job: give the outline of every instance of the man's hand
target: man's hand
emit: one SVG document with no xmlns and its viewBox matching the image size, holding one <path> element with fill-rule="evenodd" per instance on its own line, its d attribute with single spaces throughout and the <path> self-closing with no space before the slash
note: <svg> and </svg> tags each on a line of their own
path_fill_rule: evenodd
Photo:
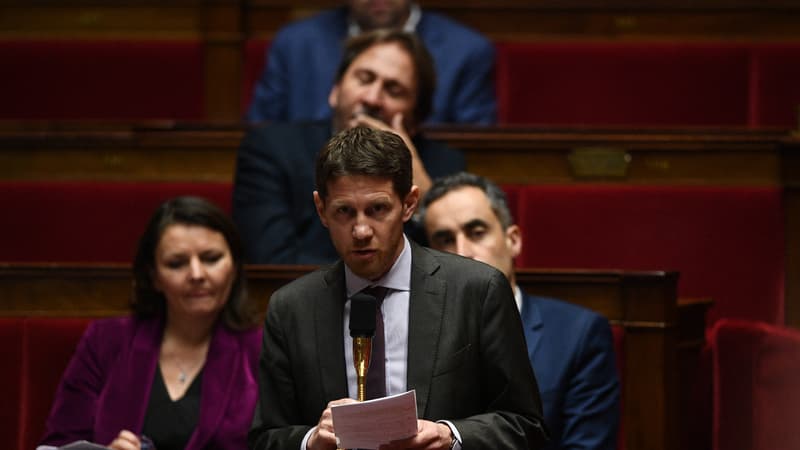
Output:
<svg viewBox="0 0 800 450">
<path fill-rule="evenodd" d="M 388 444 L 379 446 L 379 450 L 393 450 L 414 449 L 437 450 L 448 450 L 452 441 L 452 436 L 450 428 L 444 423 L 433 422 L 425 420 L 418 420 L 418 433 L 413 437 L 392 442 Z"/>
<path fill-rule="evenodd" d="M 322 414 L 315 430 L 309 437 L 306 446 L 308 450 L 332 450 L 337 448 L 332 419 L 331 406 L 353 403 L 357 401 L 349 398 L 345 398 L 329 402 Z"/>
<path fill-rule="evenodd" d="M 372 128 L 395 133 L 401 137 L 411 153 L 412 159 L 412 179 L 414 184 L 417 185 L 420 191 L 420 196 L 422 196 L 428 191 L 432 184 L 431 179 L 420 158 L 417 150 L 412 141 L 409 133 L 404 122 L 404 117 L 402 113 L 397 113 L 392 119 L 391 124 L 387 124 L 380 120 L 372 117 L 364 113 L 358 113 L 349 121 L 349 126 L 352 127 L 363 125 Z"/>
</svg>

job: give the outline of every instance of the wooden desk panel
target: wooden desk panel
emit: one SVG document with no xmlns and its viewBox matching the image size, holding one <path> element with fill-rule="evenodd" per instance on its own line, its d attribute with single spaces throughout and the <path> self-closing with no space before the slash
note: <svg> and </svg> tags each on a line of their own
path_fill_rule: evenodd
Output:
<svg viewBox="0 0 800 450">
<path fill-rule="evenodd" d="M 786 323 L 793 326 L 800 326 L 800 217 L 800 140 L 785 129 L 634 129 L 503 127 L 473 128 L 436 127 L 426 130 L 430 137 L 444 140 L 465 151 L 468 170 L 488 177 L 501 184 L 603 182 L 629 184 L 651 184 L 783 186 L 786 223 Z M 0 180 L 191 181 L 232 182 L 237 149 L 244 132 L 241 124 L 231 122 L 184 124 L 170 122 L 89 124 L 83 123 L 52 123 L 0 122 Z"/>
<path fill-rule="evenodd" d="M 522 183 L 556 183 L 590 181 L 647 183 L 780 185 L 781 156 L 777 148 L 778 143 L 789 135 L 786 130 L 778 129 L 604 129 L 512 127 L 469 128 L 436 127 L 427 130 L 428 137 L 445 141 L 465 152 L 469 170 L 489 177 L 501 184 Z M 240 125 L 234 123 L 185 125 L 168 122 L 137 125 L 115 124 L 100 124 L 97 131 L 92 124 L 23 123 L 0 122 L 0 179 L 175 181 L 232 181 L 236 152 L 244 132 Z M 625 158 L 623 173 L 614 173 L 603 164 L 624 164 L 610 159 Z"/>
<path fill-rule="evenodd" d="M 521 287 L 531 293 L 556 297 L 591 308 L 605 315 L 614 324 L 624 328 L 624 416 L 626 449 L 668 450 L 676 448 L 681 439 L 678 409 L 687 390 L 680 387 L 679 380 L 692 380 L 681 373 L 691 373 L 692 366 L 682 365 L 686 355 L 699 351 L 704 330 L 704 308 L 682 306 L 676 299 L 677 273 L 655 272 L 520 270 L 517 276 Z M 61 316 L 100 317 L 126 314 L 131 282 L 129 265 L 16 265 L 0 264 L 0 316 Z M 269 296 L 274 290 L 312 269 L 308 266 L 249 266 L 247 271 L 251 296 L 259 303 L 261 312 L 265 311 Z"/>
</svg>

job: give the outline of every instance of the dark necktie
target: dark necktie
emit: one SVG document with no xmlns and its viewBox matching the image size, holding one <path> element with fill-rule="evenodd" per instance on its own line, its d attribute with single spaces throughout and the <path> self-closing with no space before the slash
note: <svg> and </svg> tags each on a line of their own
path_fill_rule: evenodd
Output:
<svg viewBox="0 0 800 450">
<path fill-rule="evenodd" d="M 363 290 L 364 293 L 374 296 L 376 300 L 376 319 L 375 334 L 372 340 L 371 360 L 367 374 L 366 381 L 366 400 L 384 397 L 386 396 L 385 359 L 385 341 L 383 316 L 381 310 L 381 305 L 389 288 L 378 286 L 373 286 Z"/>
</svg>

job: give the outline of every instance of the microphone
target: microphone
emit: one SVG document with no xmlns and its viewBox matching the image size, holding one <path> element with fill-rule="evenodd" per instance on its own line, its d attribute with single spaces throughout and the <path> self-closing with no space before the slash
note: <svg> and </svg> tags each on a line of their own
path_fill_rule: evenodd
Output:
<svg viewBox="0 0 800 450">
<path fill-rule="evenodd" d="M 372 346 L 372 339 L 375 333 L 376 325 L 376 315 L 377 301 L 374 296 L 360 292 L 351 297 L 350 312 L 350 320 L 349 322 L 350 334 L 353 339 L 353 361 L 357 377 L 358 401 L 364 401 L 366 397 L 366 378 L 370 363 Z"/>
</svg>

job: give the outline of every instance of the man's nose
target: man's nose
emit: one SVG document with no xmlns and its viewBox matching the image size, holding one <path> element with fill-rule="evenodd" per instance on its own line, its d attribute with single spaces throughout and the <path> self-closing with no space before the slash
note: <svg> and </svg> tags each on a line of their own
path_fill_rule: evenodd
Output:
<svg viewBox="0 0 800 450">
<path fill-rule="evenodd" d="M 458 235 L 456 238 L 456 253 L 462 256 L 469 258 L 474 258 L 474 254 L 472 250 L 472 246 L 468 239 L 462 235 Z"/>
<path fill-rule="evenodd" d="M 362 99 L 363 102 L 373 107 L 380 106 L 382 101 L 382 92 L 381 87 L 379 83 L 375 82 L 365 87 L 365 91 L 363 92 Z"/>
<path fill-rule="evenodd" d="M 373 234 L 373 228 L 368 224 L 363 222 L 359 222 L 354 225 L 353 230 L 353 238 L 357 240 L 363 240 L 371 238 Z"/>
</svg>

